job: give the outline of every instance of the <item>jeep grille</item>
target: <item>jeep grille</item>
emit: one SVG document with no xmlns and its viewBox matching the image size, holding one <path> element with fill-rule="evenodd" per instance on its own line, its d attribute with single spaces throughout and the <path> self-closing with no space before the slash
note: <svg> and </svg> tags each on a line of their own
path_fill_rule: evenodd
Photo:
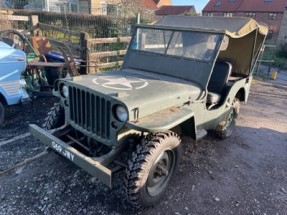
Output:
<svg viewBox="0 0 287 215">
<path fill-rule="evenodd" d="M 82 128 L 87 134 L 87 132 L 91 133 L 97 137 L 103 139 L 110 139 L 111 112 L 111 102 L 106 100 L 105 98 L 99 96 L 74 87 L 69 87 L 70 115 L 71 125 Z"/>
</svg>

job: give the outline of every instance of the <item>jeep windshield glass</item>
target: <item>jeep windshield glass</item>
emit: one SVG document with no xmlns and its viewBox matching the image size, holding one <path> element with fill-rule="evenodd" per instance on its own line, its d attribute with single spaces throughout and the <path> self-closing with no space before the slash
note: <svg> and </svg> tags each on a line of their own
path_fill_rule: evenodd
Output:
<svg viewBox="0 0 287 215">
<path fill-rule="evenodd" d="M 136 50 L 155 53 L 164 54 L 174 56 L 190 58 L 200 60 L 210 60 L 214 58 L 216 47 L 220 40 L 220 35 L 212 33 L 202 32 L 181 31 L 169 30 L 156 29 L 142 28 L 138 28 L 132 42 L 131 49 Z"/>
</svg>

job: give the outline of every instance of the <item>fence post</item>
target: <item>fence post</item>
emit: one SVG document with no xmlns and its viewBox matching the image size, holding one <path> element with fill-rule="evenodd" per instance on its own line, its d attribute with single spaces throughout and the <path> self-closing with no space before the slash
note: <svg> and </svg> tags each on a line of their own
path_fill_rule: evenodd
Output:
<svg viewBox="0 0 287 215">
<path fill-rule="evenodd" d="M 34 26 L 38 24 L 39 22 L 39 17 L 36 15 L 31 15 L 31 22 L 32 26 Z"/>
<path fill-rule="evenodd" d="M 87 74 L 88 73 L 89 65 L 88 58 L 89 60 L 88 55 L 89 51 L 88 47 L 87 42 L 89 38 L 89 34 L 85 32 L 81 32 L 80 39 L 80 46 L 82 47 L 81 54 L 81 58 L 85 61 L 86 61 L 85 73 Z"/>
<path fill-rule="evenodd" d="M 89 74 L 93 74 L 97 73 L 97 70 L 95 61 L 96 61 L 95 59 L 91 57 L 91 52 L 93 45 L 92 39 L 87 39 L 86 42 L 86 47 L 87 63 L 87 70 Z"/>
</svg>

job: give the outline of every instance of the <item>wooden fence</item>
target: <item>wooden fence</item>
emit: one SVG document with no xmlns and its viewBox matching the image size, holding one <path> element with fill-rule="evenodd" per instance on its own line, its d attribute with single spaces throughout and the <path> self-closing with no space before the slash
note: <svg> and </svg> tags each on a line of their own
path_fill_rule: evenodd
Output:
<svg viewBox="0 0 287 215">
<path fill-rule="evenodd" d="M 23 15 L 14 15 L 10 14 L 10 11 L 2 10 L 0 8 L 0 19 L 2 22 L 1 24 L 8 22 L 6 21 L 21 22 L 25 22 L 29 23 L 29 25 L 33 26 L 37 24 L 38 24 L 39 20 L 37 15 L 31 15 L 27 16 Z M 11 27 L 17 28 L 17 25 L 15 26 L 12 25 Z M 3 28 L 2 30 L 4 30 Z"/>
<path fill-rule="evenodd" d="M 121 66 L 123 62 L 124 55 L 126 54 L 128 43 L 130 42 L 131 38 L 132 37 L 118 37 L 116 38 L 103 38 L 91 39 L 87 39 L 86 46 L 87 44 L 87 53 L 88 65 L 90 73 L 93 73 L 103 69 L 113 68 L 117 68 Z"/>
<path fill-rule="evenodd" d="M 59 27 L 49 25 L 41 23 L 36 24 L 38 25 L 33 26 L 31 30 L 33 35 L 36 36 L 43 36 L 48 39 L 48 40 L 52 45 L 53 49 L 55 49 L 59 47 L 63 47 L 64 48 L 68 46 L 72 51 L 75 57 L 85 60 L 87 59 L 86 46 L 86 41 L 88 37 L 88 34 L 84 32 L 73 31 L 68 29 L 64 29 Z"/>
<path fill-rule="evenodd" d="M 88 34 L 84 32 L 73 31 L 41 23 L 39 23 L 31 29 L 34 35 L 44 36 L 49 40 L 54 50 L 57 47 L 64 47 L 68 46 L 72 51 L 74 57 L 81 58 L 85 63 L 84 67 L 86 67 L 88 73 L 95 73 L 101 70 L 106 69 L 117 68 L 121 66 L 123 62 L 124 55 L 126 55 L 127 47 L 132 37 L 103 38 L 89 38 Z"/>
<path fill-rule="evenodd" d="M 52 46 L 53 50 L 56 50 L 60 47 L 69 47 L 75 57 L 81 59 L 85 62 L 82 66 L 86 68 L 86 72 L 91 73 L 95 73 L 101 70 L 103 70 L 120 67 L 122 65 L 124 56 L 126 53 L 128 45 L 130 41 L 131 37 L 103 38 L 89 38 L 89 33 L 83 32 L 75 31 L 41 23 L 38 22 L 38 16 L 30 16 L 6 15 L 5 17 L 13 21 L 20 21 L 31 22 L 33 26 L 30 30 L 31 36 L 43 36 L 48 39 Z"/>
</svg>

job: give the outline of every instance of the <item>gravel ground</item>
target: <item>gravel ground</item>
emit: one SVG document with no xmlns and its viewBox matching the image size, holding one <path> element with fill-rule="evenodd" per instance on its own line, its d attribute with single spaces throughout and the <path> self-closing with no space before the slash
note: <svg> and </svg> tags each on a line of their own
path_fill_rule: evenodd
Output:
<svg viewBox="0 0 287 215">
<path fill-rule="evenodd" d="M 254 81 L 248 104 L 242 106 L 234 133 L 229 139 L 220 142 L 209 136 L 196 144 L 184 137 L 184 155 L 177 175 L 165 197 L 159 205 L 142 211 L 136 211 L 129 207 L 125 199 L 121 182 L 124 174 L 119 173 L 115 175 L 115 188 L 110 189 L 65 159 L 52 152 L 24 166 L 4 174 L 1 172 L 28 158 L 36 155 L 44 150 L 44 145 L 30 136 L 21 139 L 1 146 L 1 142 L 8 140 L 17 135 L 27 133 L 27 123 L 34 123 L 41 125 L 46 114 L 56 99 L 36 99 L 32 105 L 23 107 L 19 106 L 12 107 L 9 111 L 6 124 L 0 131 L 0 214 L 116 214 L 245 214 L 287 214 L 287 121 L 286 105 L 287 87 L 282 85 L 273 85 L 266 82 Z"/>
</svg>

